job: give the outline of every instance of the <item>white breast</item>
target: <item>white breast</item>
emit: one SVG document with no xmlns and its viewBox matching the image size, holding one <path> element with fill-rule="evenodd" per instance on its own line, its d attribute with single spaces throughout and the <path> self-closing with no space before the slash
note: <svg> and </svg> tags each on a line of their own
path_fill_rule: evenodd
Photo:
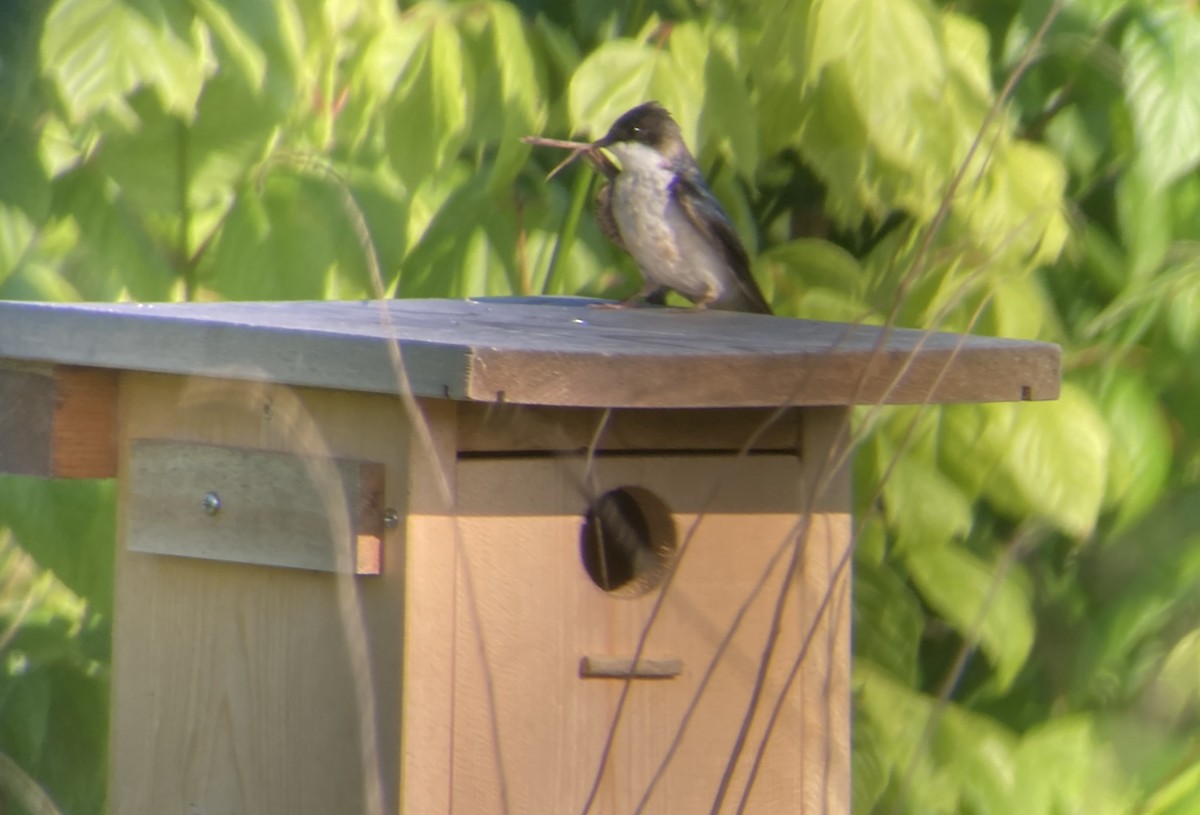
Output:
<svg viewBox="0 0 1200 815">
<path fill-rule="evenodd" d="M 613 214 L 623 242 L 649 283 L 670 288 L 695 301 L 711 299 L 720 295 L 730 275 L 727 269 L 671 198 L 670 185 L 674 177 L 656 150 L 638 143 L 621 143 L 610 148 L 621 162 L 622 170 L 613 183 Z"/>
</svg>

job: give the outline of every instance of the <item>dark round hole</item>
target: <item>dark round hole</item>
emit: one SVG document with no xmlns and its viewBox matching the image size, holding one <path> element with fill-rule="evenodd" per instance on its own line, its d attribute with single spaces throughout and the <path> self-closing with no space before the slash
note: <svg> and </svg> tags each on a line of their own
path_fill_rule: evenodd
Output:
<svg viewBox="0 0 1200 815">
<path fill-rule="evenodd" d="M 623 487 L 608 491 L 593 502 L 587 510 L 581 536 L 581 556 L 588 575 L 596 585 L 607 592 L 621 596 L 637 596 L 657 586 L 665 575 L 676 547 L 675 528 L 667 505 L 651 491 L 638 487 Z"/>
</svg>

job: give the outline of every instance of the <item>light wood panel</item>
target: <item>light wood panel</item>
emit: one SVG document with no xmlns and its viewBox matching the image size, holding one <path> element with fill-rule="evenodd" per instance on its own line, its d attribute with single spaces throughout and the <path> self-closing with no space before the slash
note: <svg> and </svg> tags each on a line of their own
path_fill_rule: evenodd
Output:
<svg viewBox="0 0 1200 815">
<path fill-rule="evenodd" d="M 403 530 L 387 533 L 383 574 L 369 578 L 155 555 L 118 546 L 114 620 L 112 728 L 110 758 L 110 811 L 117 815 L 157 815 L 164 812 L 251 813 L 266 815 L 326 815 L 331 812 L 394 813 L 398 807 L 400 675 L 404 564 L 396 554 Z M 396 400 L 377 396 L 308 391 L 286 387 L 127 373 L 121 383 L 121 465 L 119 541 L 128 540 L 130 499 L 129 456 L 134 439 L 168 439 L 325 457 L 372 459 L 386 467 L 387 505 L 403 508 L 408 488 L 410 442 L 404 413 Z M 345 510 L 337 524 L 344 534 L 352 528 Z"/>
<path fill-rule="evenodd" d="M 700 519 L 641 654 L 647 660 L 683 661 L 678 677 L 634 679 L 593 813 L 633 813 L 681 726 L 689 704 L 699 697 L 674 754 L 644 812 L 708 812 L 737 731 L 744 719 L 775 606 L 799 535 L 804 537 L 796 575 L 789 580 L 783 622 L 767 681 L 722 812 L 733 812 L 757 763 L 748 812 L 796 811 L 803 800 L 816 812 L 848 812 L 849 697 L 848 515 L 844 511 L 815 513 L 802 533 L 797 523 L 808 484 L 795 457 L 761 456 L 734 463 L 728 458 L 662 457 L 606 459 L 596 464 L 598 490 L 634 485 L 655 491 L 672 509 L 681 537 Z M 631 659 L 654 604 L 655 593 L 631 600 L 607 595 L 589 582 L 579 559 L 580 519 L 587 502 L 583 459 L 460 460 L 458 474 L 461 551 L 456 583 L 455 717 L 450 812 L 580 812 L 597 769 L 623 682 L 580 676 L 580 658 L 603 662 Z M 788 677 L 811 625 L 816 632 L 790 687 Z M 760 760 L 754 759 L 775 702 L 783 699 Z M 702 683 L 710 663 L 716 664 L 710 681 Z"/>
</svg>

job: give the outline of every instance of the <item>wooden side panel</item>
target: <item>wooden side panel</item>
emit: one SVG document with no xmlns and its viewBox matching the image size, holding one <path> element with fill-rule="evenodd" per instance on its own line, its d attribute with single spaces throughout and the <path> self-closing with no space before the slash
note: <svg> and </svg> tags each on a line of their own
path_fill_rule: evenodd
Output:
<svg viewBox="0 0 1200 815">
<path fill-rule="evenodd" d="M 118 546 L 113 661 L 113 690 L 109 810 L 116 815 L 158 815 L 162 813 L 254 813 L 258 815 L 326 815 L 334 812 L 395 813 L 399 801 L 398 743 L 403 581 L 402 529 L 386 532 L 382 575 L 372 578 L 153 555 Z M 129 539 L 130 451 L 135 437 L 232 446 L 308 456 L 376 460 L 386 469 L 386 506 L 404 506 L 410 447 L 408 423 L 398 400 L 387 397 L 128 373 L 122 379 L 120 542 Z M 342 512 L 341 534 L 351 529 L 347 512 Z"/>
<path fill-rule="evenodd" d="M 461 402 L 458 406 L 460 431 L 458 445 L 462 453 L 486 453 L 524 451 L 578 451 L 593 448 L 600 451 L 644 451 L 689 450 L 737 452 L 747 445 L 755 451 L 796 451 L 800 442 L 800 408 L 774 409 L 731 409 L 651 410 L 564 408 Z"/>
<path fill-rule="evenodd" d="M 131 479 L 127 529 L 129 549 L 151 553 L 341 573 L 378 574 L 380 570 L 383 522 L 384 467 L 378 463 L 151 439 L 136 439 L 131 442 L 129 475 Z"/>
<path fill-rule="evenodd" d="M 409 483 L 410 495 L 406 539 L 406 575 L 403 641 L 406 655 L 402 684 L 404 691 L 401 746 L 401 812 L 405 815 L 440 815 L 451 812 L 451 754 L 453 747 L 451 725 L 456 715 L 453 684 L 455 652 L 454 643 L 456 616 L 455 578 L 461 541 L 452 496 L 456 493 L 455 466 L 455 408 L 452 403 L 440 401 L 425 404 L 429 436 L 415 442 Z"/>
<path fill-rule="evenodd" d="M 457 477 L 460 544 L 456 582 L 453 740 L 449 807 L 436 812 L 582 812 L 597 774 L 601 775 L 591 813 L 708 812 L 714 807 L 727 763 L 734 766 L 718 812 L 734 812 L 745 797 L 747 812 L 849 812 L 849 519 L 845 508 L 825 507 L 801 522 L 807 484 L 804 469 L 794 455 L 744 458 L 696 456 L 601 459 L 589 475 L 582 458 L 460 460 Z M 651 489 L 671 508 L 681 542 L 687 541 L 677 572 L 656 614 L 657 591 L 632 600 L 608 595 L 591 583 L 580 562 L 580 527 L 589 483 L 597 493 L 623 485 Z M 611 664 L 637 657 L 673 670 L 633 681 L 602 771 L 605 744 L 625 682 L 580 674 L 582 664 Z M 785 603 L 762 694 L 756 703 L 751 694 L 780 597 Z M 736 750 L 737 732 L 749 715 L 748 739 Z M 653 617 L 643 651 L 637 653 L 638 638 Z"/>
<path fill-rule="evenodd" d="M 47 477 L 74 478 L 109 478 L 116 474 L 116 418 L 117 372 L 104 369 L 5 362 L 0 359 L 0 472 Z"/>
</svg>

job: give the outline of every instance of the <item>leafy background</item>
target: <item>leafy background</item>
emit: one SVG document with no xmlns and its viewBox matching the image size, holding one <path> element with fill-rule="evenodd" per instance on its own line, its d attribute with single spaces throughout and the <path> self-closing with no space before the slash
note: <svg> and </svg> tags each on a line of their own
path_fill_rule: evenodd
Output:
<svg viewBox="0 0 1200 815">
<path fill-rule="evenodd" d="M 594 179 L 582 167 L 543 182 L 557 156 L 532 152 L 517 140 L 528 133 L 598 136 L 621 111 L 652 97 L 672 110 L 757 261 L 756 273 L 779 313 L 1051 340 L 1064 346 L 1064 396 L 1056 403 L 864 410 L 858 415 L 854 793 L 855 813 L 1184 813 L 1200 811 L 1200 449 L 1200 261 L 1200 15 L 1194 2 L 1083 0 L 619 0 L 482 0 L 416 3 L 189 0 L 3 0 L 0 30 L 0 298 L 44 300 L 358 298 L 375 294 L 374 272 L 387 293 L 410 297 L 524 293 L 627 295 L 636 288 L 634 268 L 602 239 L 588 213 Z M 102 812 L 114 507 L 112 485 L 0 478 L 0 798 L 6 811 Z"/>
</svg>

